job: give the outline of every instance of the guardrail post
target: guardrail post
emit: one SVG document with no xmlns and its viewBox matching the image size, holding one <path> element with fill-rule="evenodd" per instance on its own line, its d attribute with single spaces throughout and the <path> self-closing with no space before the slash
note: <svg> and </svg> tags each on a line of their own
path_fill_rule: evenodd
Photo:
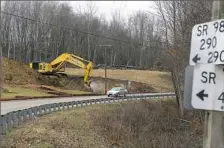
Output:
<svg viewBox="0 0 224 148">
<path fill-rule="evenodd" d="M 57 103 L 56 106 L 57 104 L 57 111 L 60 111 L 61 109 L 61 103 Z"/>
<path fill-rule="evenodd" d="M 4 115 L 1 115 L 1 131 L 2 135 L 5 135 L 6 133 L 6 119 Z"/>
<path fill-rule="evenodd" d="M 41 107 L 39 106 L 37 106 L 36 110 L 37 108 L 37 116 L 41 115 Z"/>
<path fill-rule="evenodd" d="M 111 98 L 108 98 L 108 102 L 110 105 L 111 102 Z"/>
<path fill-rule="evenodd" d="M 41 105 L 40 109 L 41 107 L 41 115 L 44 115 L 45 113 L 45 105 Z"/>
<path fill-rule="evenodd" d="M 115 102 L 119 102 L 119 97 L 116 97 L 116 98 Z"/>
<path fill-rule="evenodd" d="M 85 106 L 88 106 L 88 100 L 83 101 L 85 102 Z"/>
<path fill-rule="evenodd" d="M 69 102 L 66 102 L 65 104 L 66 106 L 67 111 L 69 108 Z"/>
<path fill-rule="evenodd" d="M 73 103 L 73 108 L 76 108 L 77 106 L 77 101 L 73 101 L 72 105 Z"/>
<path fill-rule="evenodd" d="M 68 106 L 70 106 L 70 102 L 66 102 L 67 109 L 68 111 L 70 107 Z"/>
<path fill-rule="evenodd" d="M 63 110 L 66 110 L 68 108 L 67 103 L 68 102 L 64 102 L 63 105 Z"/>
<path fill-rule="evenodd" d="M 62 103 L 63 110 L 65 110 L 65 102 Z"/>
<path fill-rule="evenodd" d="M 22 113 L 20 109 L 18 112 L 18 125 L 21 125 L 22 121 L 22 120 L 21 117 L 22 119 L 21 115 Z"/>
<path fill-rule="evenodd" d="M 17 127 L 18 125 L 18 112 L 17 111 L 13 111 L 13 127 Z"/>
<path fill-rule="evenodd" d="M 71 104 L 71 108 L 74 108 L 74 101 L 72 101 Z"/>
<path fill-rule="evenodd" d="M 106 105 L 107 104 L 109 104 L 109 98 L 105 98 Z"/>
<path fill-rule="evenodd" d="M 37 109 L 37 116 L 41 115 L 42 113 L 42 111 L 41 106 L 38 106 Z"/>
<path fill-rule="evenodd" d="M 5 116 L 6 120 L 6 130 L 7 128 L 6 133 L 11 130 L 12 127 L 11 122 L 11 113 L 7 113 Z"/>
<path fill-rule="evenodd" d="M 71 102 L 68 102 L 68 109 L 72 108 L 69 106 L 71 106 Z"/>
<path fill-rule="evenodd" d="M 76 107 L 79 107 L 79 104 L 81 107 L 80 101 L 77 101 Z"/>
<path fill-rule="evenodd" d="M 81 106 L 82 108 L 83 106 L 83 101 L 79 101 Z"/>
<path fill-rule="evenodd" d="M 43 106 L 44 108 L 44 114 L 48 114 L 48 105 L 47 104 Z"/>
<path fill-rule="evenodd" d="M 78 101 L 75 101 L 74 103 L 75 107 L 78 107 Z"/>
<path fill-rule="evenodd" d="M 84 100 L 80 101 L 81 105 L 82 108 L 84 105 L 84 101 L 82 101 Z"/>
<path fill-rule="evenodd" d="M 23 115 L 23 121 L 24 123 L 27 119 L 28 121 L 27 116 L 27 109 L 25 109 L 22 111 Z"/>
<path fill-rule="evenodd" d="M 32 113 L 32 108 L 30 108 L 27 110 L 29 117 L 30 120 L 33 116 Z"/>
<path fill-rule="evenodd" d="M 60 111 L 60 109 L 61 103 L 56 103 L 56 111 Z"/>
<path fill-rule="evenodd" d="M 50 114 L 51 112 L 52 104 L 48 104 L 46 105 L 47 109 L 47 113 Z"/>
<path fill-rule="evenodd" d="M 59 111 L 63 110 L 60 108 L 63 108 L 63 104 L 62 103 L 58 103 L 58 111 Z"/>
<path fill-rule="evenodd" d="M 53 106 L 53 112 L 57 111 L 56 110 L 56 103 L 54 103 Z"/>
<path fill-rule="evenodd" d="M 38 107 L 37 109 L 37 107 L 33 107 L 32 109 L 35 117 L 36 116 L 37 116 Z"/>
<path fill-rule="evenodd" d="M 51 113 L 55 110 L 53 110 L 54 104 L 49 104 L 49 113 Z"/>
</svg>

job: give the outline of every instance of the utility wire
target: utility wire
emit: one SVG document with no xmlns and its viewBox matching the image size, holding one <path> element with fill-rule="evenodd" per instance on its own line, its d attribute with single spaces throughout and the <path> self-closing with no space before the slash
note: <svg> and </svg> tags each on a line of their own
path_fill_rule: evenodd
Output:
<svg viewBox="0 0 224 148">
<path fill-rule="evenodd" d="M 64 27 L 57 25 L 46 22 L 40 21 L 33 19 L 22 16 L 15 14 L 10 13 L 2 11 L 1 12 L 1 13 L 12 16 L 24 19 L 35 22 L 48 25 L 51 26 L 52 26 L 66 30 L 74 32 L 75 31 L 83 34 L 87 34 L 88 36 L 88 34 L 92 36 L 103 38 L 110 40 L 121 42 L 134 45 L 145 47 L 150 47 L 150 46 L 139 44 L 135 44 L 125 40 L 122 40 L 118 39 L 105 36 L 93 33 L 89 33 L 84 31 L 82 31 L 76 28 L 72 29 L 70 28 Z M 166 44 L 165 42 L 157 41 L 154 42 L 162 43 Z"/>
</svg>

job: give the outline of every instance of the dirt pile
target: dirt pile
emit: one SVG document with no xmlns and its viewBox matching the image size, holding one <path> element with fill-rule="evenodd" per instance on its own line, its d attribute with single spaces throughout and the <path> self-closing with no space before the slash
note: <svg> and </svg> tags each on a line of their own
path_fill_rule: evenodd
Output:
<svg viewBox="0 0 224 148">
<path fill-rule="evenodd" d="M 8 58 L 3 58 L 3 64 L 2 62 L 3 68 L 3 75 L 4 83 L 9 84 L 35 84 L 37 83 L 36 78 L 38 75 L 35 71 L 30 68 L 29 65 L 25 64 L 26 63 L 19 62 L 12 60 L 6 59 Z"/>
</svg>

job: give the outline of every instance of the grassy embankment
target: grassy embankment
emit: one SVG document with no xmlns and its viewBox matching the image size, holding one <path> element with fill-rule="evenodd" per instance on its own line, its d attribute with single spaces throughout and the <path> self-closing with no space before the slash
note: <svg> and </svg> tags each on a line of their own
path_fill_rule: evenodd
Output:
<svg viewBox="0 0 224 148">
<path fill-rule="evenodd" d="M 203 118 L 203 112 L 196 111 L 190 112 L 185 112 L 184 118 L 179 118 L 177 111 L 176 104 L 173 100 L 159 101 L 147 101 L 144 100 L 140 101 L 136 101 L 125 103 L 118 103 L 110 105 L 97 105 L 81 108 L 77 108 L 74 110 L 59 112 L 34 119 L 35 120 L 30 121 L 9 133 L 7 135 L 4 142 L 4 148 L 16 147 L 17 148 L 53 148 L 57 147 L 64 148 L 62 147 L 71 148 L 111 148 L 112 144 L 119 145 L 119 148 L 190 148 L 188 147 L 196 148 L 202 146 Z"/>
</svg>

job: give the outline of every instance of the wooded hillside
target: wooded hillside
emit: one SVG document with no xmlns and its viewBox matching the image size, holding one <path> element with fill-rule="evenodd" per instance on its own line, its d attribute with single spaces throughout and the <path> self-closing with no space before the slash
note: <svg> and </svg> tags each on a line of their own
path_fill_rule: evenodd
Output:
<svg viewBox="0 0 224 148">
<path fill-rule="evenodd" d="M 150 12 L 150 10 L 146 12 L 140 11 L 128 17 L 127 22 L 122 19 L 120 12 L 114 12 L 112 20 L 108 22 L 105 17 L 97 15 L 97 6 L 87 2 L 86 10 L 78 7 L 75 11 L 67 2 L 45 1 L 4 1 L 2 4 L 2 18 L 3 22 L 2 26 L 3 44 L 3 55 L 11 59 L 22 61 L 27 63 L 31 61 L 50 61 L 61 53 L 66 52 L 70 52 L 92 61 L 96 64 L 104 64 L 105 57 L 104 52 L 104 48 L 98 45 L 107 44 L 112 46 L 107 52 L 108 65 L 129 65 L 138 66 L 146 68 L 155 68 L 159 66 L 165 68 L 170 68 L 173 64 L 180 69 L 187 63 L 189 54 L 190 44 L 191 30 L 194 24 L 209 21 L 211 14 L 211 2 L 200 0 L 196 1 L 158 1 L 154 3 L 154 7 L 158 10 L 156 14 Z"/>
</svg>

